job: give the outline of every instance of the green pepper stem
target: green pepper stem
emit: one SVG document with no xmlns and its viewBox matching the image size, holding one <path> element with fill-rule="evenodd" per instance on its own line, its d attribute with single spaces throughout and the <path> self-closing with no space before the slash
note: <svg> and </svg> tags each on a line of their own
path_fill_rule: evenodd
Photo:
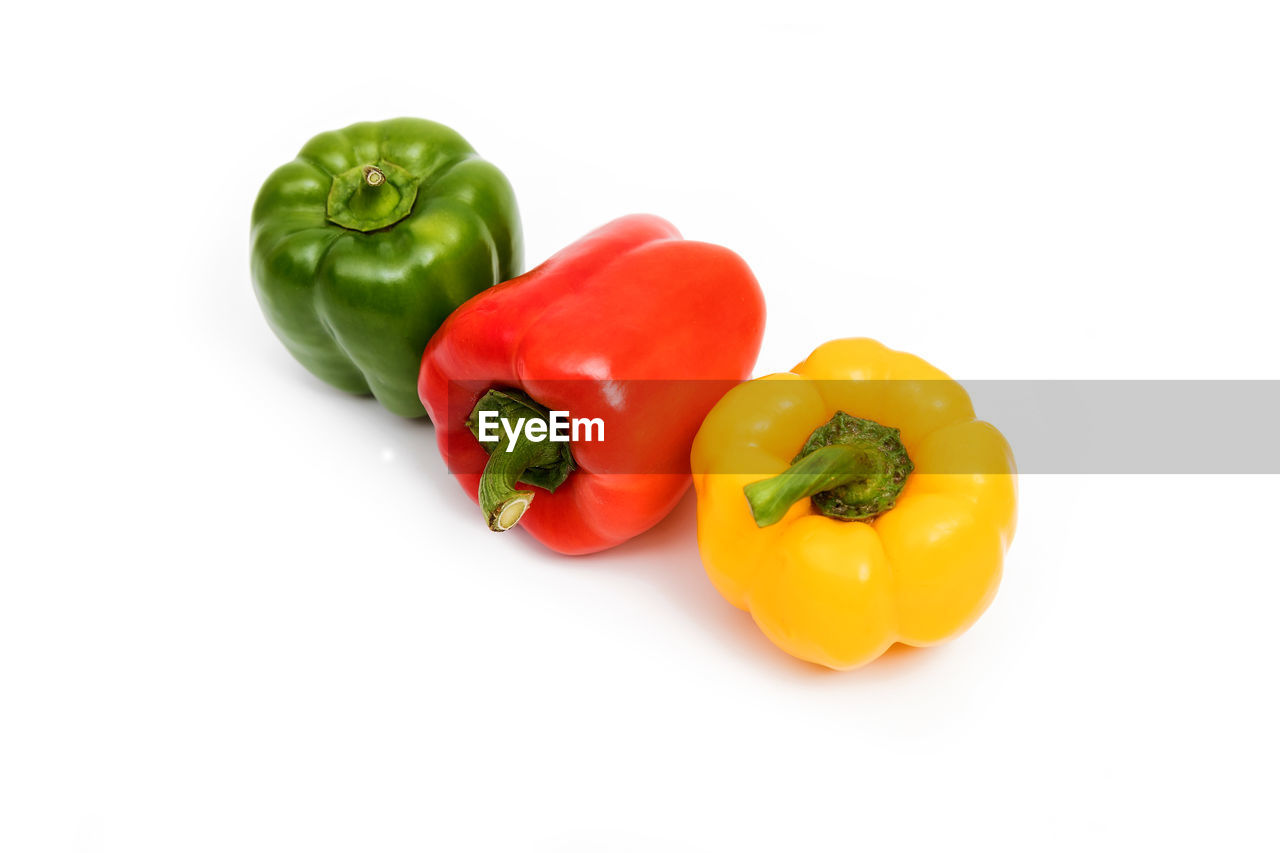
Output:
<svg viewBox="0 0 1280 853">
<path fill-rule="evenodd" d="M 503 532 L 515 526 L 533 501 L 534 493 L 528 490 L 520 490 L 515 487 L 518 480 L 531 465 L 542 449 L 542 445 L 528 441 L 522 435 L 512 450 L 498 449 L 491 453 L 481 477 L 478 492 L 478 501 L 491 531 Z"/>
<path fill-rule="evenodd" d="M 749 484 L 743 489 L 758 527 L 767 527 L 780 521 L 797 501 L 857 480 L 868 473 L 866 453 L 857 448 L 846 445 L 830 445 L 816 450 L 802 458 L 783 472 L 771 478 Z"/>
<path fill-rule="evenodd" d="M 374 163 L 355 166 L 333 177 L 326 203 L 326 216 L 329 221 L 344 228 L 364 232 L 376 231 L 393 225 L 411 214 L 417 195 L 419 181 L 413 174 L 396 164 L 381 160 Z"/>
</svg>

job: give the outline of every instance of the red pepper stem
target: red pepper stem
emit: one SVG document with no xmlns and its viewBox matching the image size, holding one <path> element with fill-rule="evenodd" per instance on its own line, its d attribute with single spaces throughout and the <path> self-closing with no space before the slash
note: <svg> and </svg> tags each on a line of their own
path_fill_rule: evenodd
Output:
<svg viewBox="0 0 1280 853">
<path fill-rule="evenodd" d="M 541 435 L 548 436 L 549 410 L 518 390 L 489 389 L 476 404 L 467 420 L 467 426 L 489 454 L 479 485 L 477 497 L 490 529 L 501 533 L 515 526 L 533 501 L 534 494 L 527 486 L 536 486 L 551 492 L 563 484 L 575 466 L 567 443 L 531 439 L 529 425 L 537 421 L 543 425 Z M 496 415 L 498 422 L 504 425 L 498 434 L 484 434 L 480 427 L 485 415 Z M 525 489 L 516 489 L 517 483 L 528 484 Z M 517 425 L 510 433 L 508 424 Z"/>
<path fill-rule="evenodd" d="M 529 441 L 521 436 L 510 451 L 503 447 L 496 448 L 490 455 L 479 484 L 478 499 L 490 530 L 503 532 L 515 526 L 534 500 L 534 491 L 517 489 L 516 484 L 542 450 L 543 445 Z"/>
</svg>

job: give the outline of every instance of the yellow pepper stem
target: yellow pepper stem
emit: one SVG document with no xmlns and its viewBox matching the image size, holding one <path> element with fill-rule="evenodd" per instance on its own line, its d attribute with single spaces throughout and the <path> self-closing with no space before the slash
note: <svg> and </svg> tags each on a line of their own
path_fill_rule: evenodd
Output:
<svg viewBox="0 0 1280 853">
<path fill-rule="evenodd" d="M 869 521 L 892 508 L 914 466 L 901 442 L 898 430 L 838 411 L 831 420 L 814 431 L 787 470 L 771 478 L 748 484 L 744 491 L 758 527 L 767 527 L 780 521 L 797 501 L 809 496 L 817 512 L 834 519 Z"/>
</svg>

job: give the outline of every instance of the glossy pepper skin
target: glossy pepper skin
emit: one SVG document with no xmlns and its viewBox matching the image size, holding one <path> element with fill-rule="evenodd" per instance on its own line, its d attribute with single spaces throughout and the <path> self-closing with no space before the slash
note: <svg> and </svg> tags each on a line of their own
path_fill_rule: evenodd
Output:
<svg viewBox="0 0 1280 853">
<path fill-rule="evenodd" d="M 607 440 L 603 443 L 571 442 L 573 468 L 553 492 L 534 484 L 518 524 L 546 546 L 564 554 L 587 554 L 617 545 L 649 529 L 669 513 L 689 486 L 688 452 L 702 419 L 727 388 L 750 375 L 762 338 L 765 313 L 762 292 L 746 264 L 733 251 L 714 245 L 684 240 L 672 225 L 655 216 L 633 215 L 613 221 L 572 244 L 530 272 L 473 297 L 446 320 L 423 354 L 419 386 L 422 401 L 437 426 L 437 445 L 465 492 L 475 500 L 490 457 L 466 424 L 467 416 L 488 391 L 516 391 L 545 408 L 603 420 Z M 489 517 L 492 529 L 510 527 Z"/>
<path fill-rule="evenodd" d="M 270 326 L 292 355 L 313 374 L 336 387 L 355 394 L 373 394 L 386 409 L 408 418 L 426 415 L 415 391 L 418 367 L 425 344 L 448 314 L 467 298 L 518 273 L 522 262 L 521 228 L 513 192 L 505 177 L 450 128 L 423 119 L 402 118 L 359 124 L 313 137 L 293 160 L 277 169 L 262 186 L 252 213 L 251 271 L 257 297 Z"/>
<path fill-rule="evenodd" d="M 1013 539 L 1016 521 L 1016 468 L 1009 445 L 993 425 L 977 420 L 965 389 L 922 359 L 862 338 L 825 343 L 790 373 L 769 375 L 734 388 L 710 411 L 693 445 L 692 466 L 698 498 L 698 541 L 704 565 L 713 584 L 730 603 L 749 612 L 770 640 L 793 656 L 835 669 L 853 669 L 874 660 L 895 642 L 921 647 L 942 643 L 966 631 L 991 603 L 1001 578 L 1003 555 Z M 876 447 L 904 449 L 911 462 L 888 451 L 887 479 L 897 498 L 875 494 L 874 517 L 850 521 L 822 515 L 816 499 L 774 501 L 781 520 L 762 527 L 752 511 L 765 516 L 771 490 L 787 487 L 786 470 L 795 471 L 804 463 L 798 454 L 817 430 L 833 423 L 854 423 L 838 413 L 883 425 Z"/>
</svg>

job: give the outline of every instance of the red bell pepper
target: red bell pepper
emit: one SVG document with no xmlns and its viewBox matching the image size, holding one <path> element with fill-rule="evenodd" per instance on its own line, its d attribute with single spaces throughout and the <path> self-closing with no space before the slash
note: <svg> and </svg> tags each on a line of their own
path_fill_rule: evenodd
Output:
<svg viewBox="0 0 1280 853">
<path fill-rule="evenodd" d="M 666 220 L 636 214 L 613 221 L 572 244 L 530 272 L 474 296 L 451 314 L 428 344 L 421 363 L 418 394 L 436 426 L 438 447 L 464 491 L 480 504 L 492 530 L 506 530 L 518 523 L 543 544 L 564 554 L 587 554 L 617 545 L 649 529 L 672 510 L 690 484 L 689 452 L 703 417 L 730 386 L 749 377 L 759 351 L 765 318 L 763 295 L 746 262 L 724 247 L 685 240 Z M 575 418 L 600 418 L 604 440 L 557 442 L 519 440 L 478 441 L 478 420 L 482 411 L 546 419 L 548 411 L 565 411 Z"/>
</svg>

